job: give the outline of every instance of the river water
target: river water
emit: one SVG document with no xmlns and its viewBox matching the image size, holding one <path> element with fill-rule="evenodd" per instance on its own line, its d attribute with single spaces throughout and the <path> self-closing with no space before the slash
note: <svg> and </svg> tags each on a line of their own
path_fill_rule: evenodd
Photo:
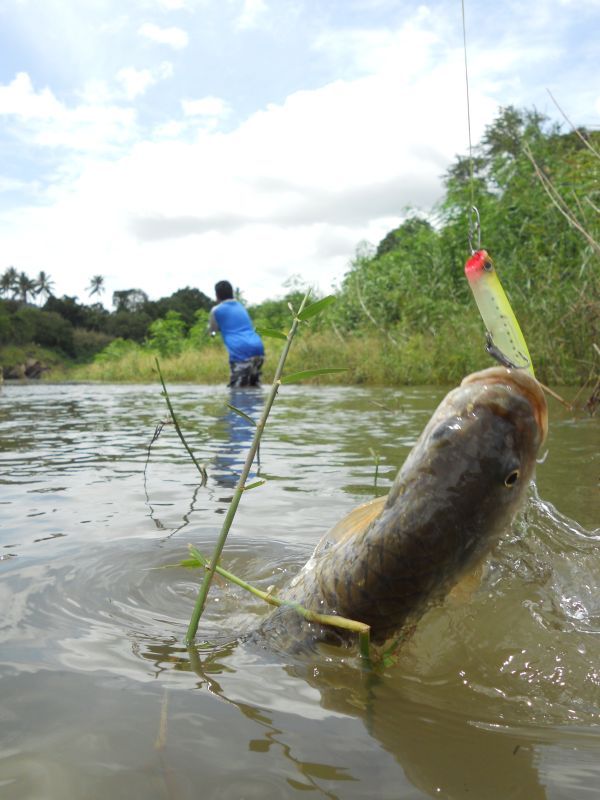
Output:
<svg viewBox="0 0 600 800">
<path fill-rule="evenodd" d="M 252 428 L 225 405 L 230 402 L 257 418 L 265 396 L 261 390 L 233 393 L 222 387 L 173 386 L 170 395 L 192 448 L 209 472 L 205 488 L 171 425 L 148 448 L 157 424 L 167 416 L 163 398 L 156 386 L 62 385 L 5 385 L 0 394 L 0 794 L 3 800 L 204 798 L 226 800 L 316 797 L 352 798 L 594 798 L 600 796 L 600 534 L 598 527 L 599 421 L 572 415 L 551 400 L 548 451 L 525 510 L 488 559 L 485 578 L 473 594 L 429 611 L 394 666 L 367 673 L 353 654 L 330 649 L 311 656 L 289 656 L 239 639 L 266 610 L 260 602 L 221 581 L 213 587 L 194 649 L 182 644 L 197 591 L 198 573 L 178 566 L 191 542 L 210 555 L 251 438 Z M 267 484 L 244 494 L 223 558 L 223 565 L 263 588 L 282 585 L 306 560 L 320 536 L 354 506 L 385 491 L 444 391 L 438 388 L 381 389 L 283 387 L 261 446 L 259 474 Z"/>
</svg>

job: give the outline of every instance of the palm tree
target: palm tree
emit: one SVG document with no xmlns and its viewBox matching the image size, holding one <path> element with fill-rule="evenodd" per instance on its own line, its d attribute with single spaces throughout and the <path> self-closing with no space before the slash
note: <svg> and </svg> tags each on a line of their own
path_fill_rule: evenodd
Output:
<svg viewBox="0 0 600 800">
<path fill-rule="evenodd" d="M 0 293 L 5 294 L 12 293 L 13 297 L 17 294 L 17 286 L 18 274 L 15 268 L 12 266 L 7 268 L 0 278 Z"/>
<path fill-rule="evenodd" d="M 24 271 L 18 274 L 17 283 L 17 292 L 20 296 L 21 301 L 26 305 L 29 295 L 34 296 L 36 292 L 37 282 L 29 277 Z"/>
<path fill-rule="evenodd" d="M 105 291 L 104 282 L 104 277 L 100 275 L 96 275 L 91 278 L 90 283 L 87 289 L 88 293 L 90 297 L 95 294 L 100 294 Z"/>
<path fill-rule="evenodd" d="M 52 296 L 53 294 L 54 283 L 48 274 L 44 271 L 40 271 L 35 282 L 36 284 L 35 295 L 45 295 L 46 299 Z"/>
</svg>

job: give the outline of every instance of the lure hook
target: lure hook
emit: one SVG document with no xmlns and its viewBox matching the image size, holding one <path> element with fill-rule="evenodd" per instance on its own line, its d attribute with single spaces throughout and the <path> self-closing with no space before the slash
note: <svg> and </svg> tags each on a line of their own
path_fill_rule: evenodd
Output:
<svg viewBox="0 0 600 800">
<path fill-rule="evenodd" d="M 481 249 L 481 230 L 480 215 L 478 209 L 473 204 L 470 209 L 469 227 L 468 238 L 470 250 L 472 255 L 477 251 Z M 476 235 L 477 246 L 473 248 L 473 240 Z"/>
</svg>

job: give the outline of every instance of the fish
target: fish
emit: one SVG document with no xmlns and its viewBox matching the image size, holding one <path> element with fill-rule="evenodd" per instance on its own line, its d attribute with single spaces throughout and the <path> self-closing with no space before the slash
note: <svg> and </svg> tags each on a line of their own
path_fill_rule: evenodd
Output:
<svg viewBox="0 0 600 800">
<path fill-rule="evenodd" d="M 547 435 L 548 417 L 545 396 L 537 380 L 528 371 L 496 366 L 469 375 L 441 401 L 402 466 L 388 495 L 359 506 L 331 529 L 318 544 L 305 566 L 277 596 L 285 602 L 261 622 L 258 631 L 274 645 L 290 650 L 316 646 L 317 642 L 352 645 L 353 634 L 338 628 L 305 621 L 292 606 L 296 603 L 318 613 L 344 616 L 369 625 L 371 642 L 380 646 L 414 627 L 428 609 L 439 603 L 464 579 L 468 581 L 510 524 L 522 504 L 535 471 L 537 454 Z"/>
</svg>

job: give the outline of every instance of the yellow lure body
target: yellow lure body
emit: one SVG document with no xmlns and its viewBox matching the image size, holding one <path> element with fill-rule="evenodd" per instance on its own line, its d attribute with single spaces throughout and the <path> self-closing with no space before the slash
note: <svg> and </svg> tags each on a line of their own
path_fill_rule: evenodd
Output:
<svg viewBox="0 0 600 800">
<path fill-rule="evenodd" d="M 532 360 L 525 339 L 490 257 L 485 250 L 477 250 L 466 262 L 465 273 L 483 321 L 491 339 L 490 344 L 508 361 L 514 366 L 526 369 L 535 378 Z"/>
</svg>

